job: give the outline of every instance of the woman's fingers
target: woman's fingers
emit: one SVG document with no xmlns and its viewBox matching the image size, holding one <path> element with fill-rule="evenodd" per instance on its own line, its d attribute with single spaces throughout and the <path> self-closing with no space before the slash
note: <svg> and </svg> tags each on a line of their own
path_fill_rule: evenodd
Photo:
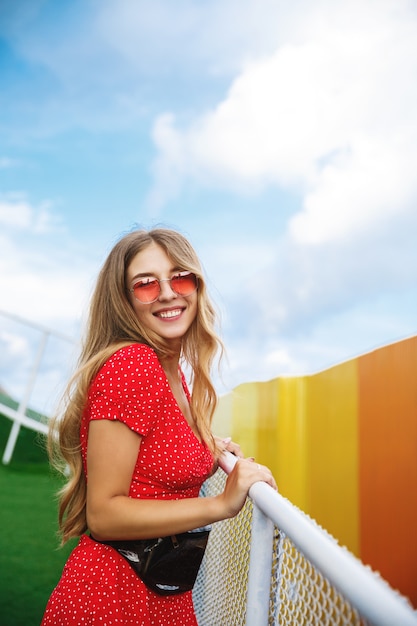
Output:
<svg viewBox="0 0 417 626">
<path fill-rule="evenodd" d="M 261 475 L 262 473 L 262 480 L 268 484 L 276 490 L 277 490 L 277 485 L 271 471 L 265 466 L 258 464 L 257 463 L 257 468 L 260 473 Z"/>
<path fill-rule="evenodd" d="M 269 468 L 255 462 L 253 458 L 238 458 L 233 469 L 230 473 L 226 481 L 225 488 L 221 498 L 225 505 L 225 517 L 233 517 L 240 511 L 244 504 L 251 486 L 257 482 L 265 482 L 275 489 L 277 488 L 275 481 Z"/>
<path fill-rule="evenodd" d="M 277 486 L 274 478 L 269 468 L 256 462 L 253 456 L 245 459 L 239 459 L 237 464 L 242 465 L 243 463 L 247 464 L 250 471 L 250 477 L 253 482 L 261 481 L 265 482 L 277 490 Z"/>
<path fill-rule="evenodd" d="M 220 449 L 224 451 L 226 450 L 230 452 L 239 458 L 245 458 L 240 447 L 238 444 L 232 441 L 231 437 L 223 438 L 215 437 L 216 442 Z"/>
</svg>

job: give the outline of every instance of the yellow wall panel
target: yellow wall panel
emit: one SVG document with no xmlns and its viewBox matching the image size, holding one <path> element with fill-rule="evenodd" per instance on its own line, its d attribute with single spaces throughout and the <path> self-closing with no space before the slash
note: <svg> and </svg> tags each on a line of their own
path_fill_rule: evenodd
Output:
<svg viewBox="0 0 417 626">
<path fill-rule="evenodd" d="M 279 390 L 277 436 L 276 435 L 277 452 L 276 463 L 273 468 L 280 493 L 289 499 L 297 506 L 305 510 L 307 503 L 307 486 L 306 482 L 307 460 L 306 454 L 307 446 L 307 439 L 305 405 L 305 378 L 279 378 Z"/>
<path fill-rule="evenodd" d="M 258 399 L 257 406 L 257 451 L 256 460 L 260 463 L 268 466 L 276 476 L 277 465 L 279 454 L 277 438 L 278 434 L 277 432 L 279 411 L 279 380 L 275 379 L 270 381 L 257 384 Z"/>
<path fill-rule="evenodd" d="M 232 436 L 233 396 L 232 392 L 220 396 L 213 419 L 212 428 L 214 435 L 224 438 Z"/>
<path fill-rule="evenodd" d="M 307 452 L 308 505 L 306 511 L 343 544 L 356 554 L 359 555 L 358 460 L 358 388 L 357 360 L 350 361 L 307 378 L 306 409 L 308 425 Z"/>
<path fill-rule="evenodd" d="M 257 383 L 245 383 L 235 388 L 232 393 L 232 429 L 231 436 L 241 447 L 243 452 L 246 457 L 252 456 L 256 458 L 258 455 L 258 424 L 259 420 Z"/>
</svg>

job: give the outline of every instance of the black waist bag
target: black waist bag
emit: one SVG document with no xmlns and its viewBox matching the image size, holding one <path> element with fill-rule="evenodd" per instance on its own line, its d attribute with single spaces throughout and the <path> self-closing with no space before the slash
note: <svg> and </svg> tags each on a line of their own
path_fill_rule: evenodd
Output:
<svg viewBox="0 0 417 626">
<path fill-rule="evenodd" d="M 202 528 L 171 536 L 156 539 L 136 540 L 104 541 L 100 543 L 113 547 L 130 565 L 148 587 L 160 595 L 173 595 L 183 593 L 192 589 L 195 583 L 205 551 L 211 527 L 207 526 Z"/>
</svg>

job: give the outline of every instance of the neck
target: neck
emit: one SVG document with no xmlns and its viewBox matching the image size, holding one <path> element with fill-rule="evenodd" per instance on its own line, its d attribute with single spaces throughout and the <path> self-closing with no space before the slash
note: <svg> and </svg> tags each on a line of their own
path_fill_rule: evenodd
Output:
<svg viewBox="0 0 417 626">
<path fill-rule="evenodd" d="M 161 360 L 161 363 L 164 370 L 167 375 L 176 376 L 178 375 L 179 359 L 179 354 L 174 356 L 165 358 Z"/>
</svg>

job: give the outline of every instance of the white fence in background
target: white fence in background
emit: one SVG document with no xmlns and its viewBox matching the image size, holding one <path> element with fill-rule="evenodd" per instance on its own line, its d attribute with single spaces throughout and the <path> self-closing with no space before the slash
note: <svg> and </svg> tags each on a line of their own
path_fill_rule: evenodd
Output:
<svg viewBox="0 0 417 626">
<path fill-rule="evenodd" d="M 378 575 L 365 566 L 312 520 L 265 483 L 259 482 L 250 489 L 250 497 L 241 513 L 236 518 L 214 524 L 206 553 L 194 592 L 194 600 L 199 626 L 297 626 L 349 625 L 398 626 L 417 626 L 417 614 L 407 600 L 392 588 Z M 226 477 L 237 460 L 228 452 L 220 463 L 222 468 L 206 483 L 203 495 L 213 495 L 222 491 Z"/>
<path fill-rule="evenodd" d="M 12 421 L 12 425 L 5 449 L 2 458 L 3 464 L 7 464 L 11 461 L 21 427 L 23 426 L 40 433 L 47 434 L 47 424 L 30 416 L 27 413 L 36 381 L 39 379 L 41 369 L 44 361 L 47 344 L 51 337 L 61 340 L 72 345 L 76 343 L 74 339 L 45 327 L 28 321 L 16 316 L 0 310 L 0 314 L 3 319 L 17 323 L 19 327 L 34 330 L 36 335 L 35 343 L 37 343 L 34 353 L 32 362 L 29 367 L 22 395 L 17 408 L 12 407 L 0 400 L 0 413 L 8 418 Z"/>
</svg>

